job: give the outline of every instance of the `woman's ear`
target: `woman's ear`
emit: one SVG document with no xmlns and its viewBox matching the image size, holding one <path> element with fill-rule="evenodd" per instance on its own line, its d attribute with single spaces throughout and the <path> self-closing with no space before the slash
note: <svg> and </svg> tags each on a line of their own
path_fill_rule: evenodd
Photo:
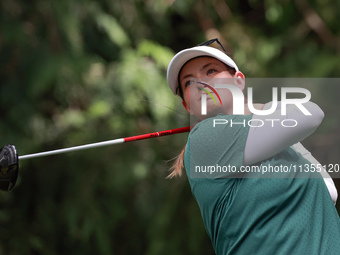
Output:
<svg viewBox="0 0 340 255">
<path fill-rule="evenodd" d="M 245 87 L 245 77 L 243 73 L 239 71 L 237 71 L 234 76 L 236 80 L 235 82 L 237 87 L 238 87 L 243 91 Z"/>
</svg>

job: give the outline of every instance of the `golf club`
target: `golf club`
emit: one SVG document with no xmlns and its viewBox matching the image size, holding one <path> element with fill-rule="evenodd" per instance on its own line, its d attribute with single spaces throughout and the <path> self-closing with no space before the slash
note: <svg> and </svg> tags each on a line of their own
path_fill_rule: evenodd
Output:
<svg viewBox="0 0 340 255">
<path fill-rule="evenodd" d="M 145 134 L 123 138 L 120 138 L 112 140 L 95 143 L 67 148 L 37 153 L 19 156 L 16 149 L 14 145 L 6 145 L 1 149 L 0 154 L 0 190 L 9 191 L 14 187 L 18 177 L 19 167 L 19 160 L 34 158 L 57 154 L 94 148 L 117 144 L 134 141 L 176 134 L 182 133 L 189 132 L 191 127 L 185 127 L 173 129 Z"/>
<path fill-rule="evenodd" d="M 185 127 L 173 129 L 162 131 L 145 134 L 134 136 L 124 138 L 120 138 L 112 140 L 95 143 L 67 148 L 49 151 L 38 153 L 31 154 L 20 156 L 17 158 L 20 160 L 39 157 L 64 153 L 68 152 L 88 149 L 93 148 L 106 146 L 110 145 L 117 144 L 134 141 L 158 137 L 175 134 L 187 132 L 191 131 L 190 130 L 190 126 L 186 126 L 188 127 Z"/>
</svg>

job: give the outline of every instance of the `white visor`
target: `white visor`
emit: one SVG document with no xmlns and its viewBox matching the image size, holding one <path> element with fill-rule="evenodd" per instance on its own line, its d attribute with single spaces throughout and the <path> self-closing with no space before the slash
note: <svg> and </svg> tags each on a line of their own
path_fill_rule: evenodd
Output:
<svg viewBox="0 0 340 255">
<path fill-rule="evenodd" d="M 176 54 L 172 59 L 168 67 L 167 72 L 167 80 L 170 87 L 174 94 L 178 95 L 178 76 L 184 64 L 190 60 L 197 57 L 204 56 L 212 57 L 217 59 L 229 66 L 233 68 L 237 71 L 239 70 L 236 64 L 228 55 L 221 51 L 215 48 L 206 46 L 198 46 L 183 50 Z"/>
</svg>

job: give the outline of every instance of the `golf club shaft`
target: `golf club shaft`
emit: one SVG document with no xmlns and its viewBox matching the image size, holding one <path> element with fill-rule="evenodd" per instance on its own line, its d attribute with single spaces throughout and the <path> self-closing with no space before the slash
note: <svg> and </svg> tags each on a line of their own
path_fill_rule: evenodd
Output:
<svg viewBox="0 0 340 255">
<path fill-rule="evenodd" d="M 88 149 L 93 148 L 106 146 L 110 145 L 117 144 L 134 141 L 139 140 L 152 138 L 169 135 L 187 132 L 191 131 L 190 130 L 190 126 L 186 127 L 185 127 L 168 130 L 156 132 L 145 134 L 123 138 L 116 139 L 102 142 L 95 143 L 84 145 L 67 148 L 37 153 L 20 156 L 19 155 L 19 160 L 33 158 L 41 157 L 45 156 L 58 154 L 75 151 Z"/>
</svg>

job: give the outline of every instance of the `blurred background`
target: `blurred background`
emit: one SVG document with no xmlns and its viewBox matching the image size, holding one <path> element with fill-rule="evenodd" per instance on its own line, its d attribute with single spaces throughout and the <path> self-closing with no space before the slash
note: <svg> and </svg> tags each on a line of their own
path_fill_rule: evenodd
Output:
<svg viewBox="0 0 340 255">
<path fill-rule="evenodd" d="M 338 19 L 340 15 L 340 2 L 325 0 L 264 0 L 225 1 L 221 0 L 114 0 L 58 0 L 0 0 L 0 145 L 15 144 L 20 155 L 73 146 L 180 127 L 189 125 L 189 117 L 178 98 L 171 93 L 166 81 L 166 67 L 176 51 L 196 45 L 206 40 L 218 37 L 245 75 L 252 78 L 289 78 L 337 78 L 340 72 L 340 31 Z M 187 133 L 78 152 L 21 161 L 20 177 L 15 189 L 10 192 L 0 192 L 0 254 L 144 254 L 148 255 L 169 254 L 214 254 L 203 224 L 197 204 L 192 196 L 186 176 L 170 180 L 166 179 L 172 162 L 186 142 Z M 339 85 L 313 87 L 312 100 L 321 105 L 326 114 L 324 122 L 313 136 L 305 140 L 304 144 L 322 164 L 339 163 L 340 149 Z M 336 185 L 340 188 L 340 179 L 335 179 Z"/>
</svg>

